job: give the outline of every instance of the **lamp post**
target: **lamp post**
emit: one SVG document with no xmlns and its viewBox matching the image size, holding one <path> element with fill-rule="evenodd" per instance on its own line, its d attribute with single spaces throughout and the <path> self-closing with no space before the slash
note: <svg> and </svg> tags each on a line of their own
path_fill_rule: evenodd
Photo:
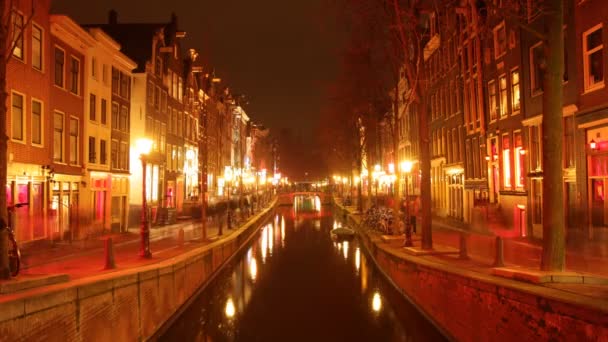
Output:
<svg viewBox="0 0 608 342">
<path fill-rule="evenodd" d="M 408 184 L 408 178 L 412 168 L 412 162 L 408 161 L 401 162 L 401 170 L 405 175 L 405 202 L 406 204 L 404 221 L 405 231 L 405 238 L 404 247 L 409 247 L 413 246 L 411 234 L 411 229 L 409 213 L 409 207 Z"/>
<path fill-rule="evenodd" d="M 136 147 L 139 153 L 142 166 L 142 208 L 140 232 L 141 237 L 140 256 L 146 258 L 151 258 L 148 221 L 147 206 L 146 183 L 146 158 L 150 151 L 152 146 L 152 140 L 145 138 L 141 138 L 136 141 Z"/>
<path fill-rule="evenodd" d="M 224 178 L 226 186 L 227 202 L 227 228 L 231 230 L 231 222 L 230 218 L 231 214 L 231 192 L 230 183 L 232 182 L 233 178 L 233 173 L 231 168 L 230 167 L 226 167 L 225 169 Z M 222 235 L 222 228 L 221 230 L 222 225 L 220 223 L 220 229 L 218 233 L 218 235 Z"/>
</svg>

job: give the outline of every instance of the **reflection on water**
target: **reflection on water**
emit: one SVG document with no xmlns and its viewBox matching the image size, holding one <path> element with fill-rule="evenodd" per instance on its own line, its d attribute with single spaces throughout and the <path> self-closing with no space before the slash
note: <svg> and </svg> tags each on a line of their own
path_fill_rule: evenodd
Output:
<svg viewBox="0 0 608 342">
<path fill-rule="evenodd" d="M 328 208 L 323 208 L 323 214 L 303 216 L 293 209 L 281 208 L 260 231 L 249 247 L 211 283 L 162 336 L 160 340 L 199 341 L 387 341 L 440 341 L 444 338 L 393 288 L 384 281 L 370 262 L 356 240 L 337 243 L 332 241 L 329 233 L 331 229 L 343 224 L 330 215 Z"/>
</svg>

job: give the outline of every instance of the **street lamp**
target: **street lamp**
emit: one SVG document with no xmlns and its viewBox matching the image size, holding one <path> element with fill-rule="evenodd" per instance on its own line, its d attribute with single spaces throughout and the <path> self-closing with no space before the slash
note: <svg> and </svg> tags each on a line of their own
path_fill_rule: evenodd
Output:
<svg viewBox="0 0 608 342">
<path fill-rule="evenodd" d="M 405 201 L 406 205 L 405 212 L 405 239 L 404 246 L 409 247 L 413 246 L 412 242 L 411 231 L 410 219 L 409 214 L 409 209 L 408 186 L 408 178 L 412 168 L 412 161 L 403 161 L 400 166 L 401 166 L 401 170 L 405 175 Z"/>
<path fill-rule="evenodd" d="M 147 208 L 146 183 L 146 159 L 152 147 L 152 140 L 145 138 L 141 138 L 136 141 L 136 148 L 140 155 L 140 159 L 142 164 L 142 208 L 140 232 L 141 237 L 140 256 L 146 258 L 151 258 L 148 221 Z"/>
</svg>

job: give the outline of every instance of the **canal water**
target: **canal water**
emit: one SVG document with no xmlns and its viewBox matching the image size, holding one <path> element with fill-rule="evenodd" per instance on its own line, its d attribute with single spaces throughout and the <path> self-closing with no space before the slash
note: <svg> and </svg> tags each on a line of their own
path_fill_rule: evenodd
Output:
<svg viewBox="0 0 608 342">
<path fill-rule="evenodd" d="M 441 341 L 446 340 L 433 325 L 428 321 L 388 283 L 384 279 L 356 241 L 338 243 L 331 240 L 330 230 L 341 225 L 340 218 L 334 217 L 330 207 L 322 207 L 320 211 L 301 212 L 296 208 L 281 207 L 253 239 L 251 245 L 220 273 L 182 313 L 160 337 L 160 341 Z"/>
</svg>

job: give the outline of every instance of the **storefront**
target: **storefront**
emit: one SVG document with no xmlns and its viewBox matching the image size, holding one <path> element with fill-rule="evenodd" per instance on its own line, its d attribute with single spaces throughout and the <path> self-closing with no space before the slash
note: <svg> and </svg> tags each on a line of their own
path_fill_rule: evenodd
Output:
<svg viewBox="0 0 608 342">
<path fill-rule="evenodd" d="M 81 180 L 81 176 L 63 175 L 56 175 L 51 182 L 51 194 L 48 215 L 49 216 L 50 228 L 49 232 L 52 239 L 70 241 L 87 236 L 89 231 L 81 231 L 79 222 L 80 184 Z"/>
<path fill-rule="evenodd" d="M 112 232 L 125 232 L 128 226 L 128 212 L 129 208 L 128 204 L 129 192 L 129 180 L 128 175 L 120 174 L 113 174 L 111 178 L 111 209 L 110 228 Z"/>
</svg>

